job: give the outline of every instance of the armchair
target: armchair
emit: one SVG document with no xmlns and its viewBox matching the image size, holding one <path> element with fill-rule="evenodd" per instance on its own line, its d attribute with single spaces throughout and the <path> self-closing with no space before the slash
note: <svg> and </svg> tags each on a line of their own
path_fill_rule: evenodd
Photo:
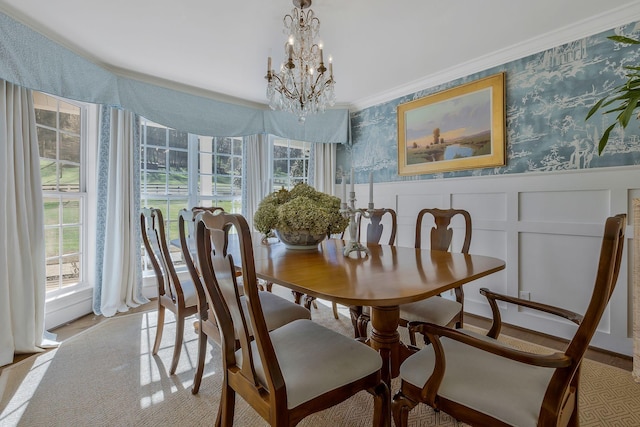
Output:
<svg viewBox="0 0 640 427">
<path fill-rule="evenodd" d="M 392 409 L 396 426 L 407 426 L 409 411 L 421 402 L 443 411 L 460 421 L 479 426 L 579 426 L 580 369 L 582 360 L 612 294 L 618 277 L 625 237 L 626 215 L 621 214 L 606 219 L 595 283 L 589 304 L 584 315 L 547 305 L 502 295 L 484 289 L 480 292 L 487 297 L 493 313 L 494 320 L 491 328 L 486 336 L 427 323 L 410 323 L 411 328 L 427 336 L 432 343 L 405 360 L 400 368 L 401 388 L 393 400 Z M 576 332 L 564 352 L 540 355 L 514 349 L 496 340 L 502 327 L 497 300 L 559 316 L 577 324 Z"/>
</svg>

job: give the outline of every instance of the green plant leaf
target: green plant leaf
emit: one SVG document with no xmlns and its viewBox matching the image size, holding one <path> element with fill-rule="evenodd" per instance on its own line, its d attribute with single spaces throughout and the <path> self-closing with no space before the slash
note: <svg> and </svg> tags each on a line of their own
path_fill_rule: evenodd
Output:
<svg viewBox="0 0 640 427">
<path fill-rule="evenodd" d="M 605 147 L 608 141 L 610 132 L 611 132 L 614 127 L 615 127 L 616 123 L 614 123 L 607 128 L 603 134 L 603 135 L 599 142 L 598 151 L 598 153 L 600 156 Z"/>
<path fill-rule="evenodd" d="M 640 41 L 623 36 L 613 35 L 615 36 L 609 36 L 608 39 L 618 42 L 628 44 L 640 44 Z"/>
<path fill-rule="evenodd" d="M 631 118 L 640 98 L 640 95 L 637 94 L 630 98 L 623 112 L 621 113 L 619 121 L 622 127 L 626 128 Z"/>
<path fill-rule="evenodd" d="M 612 129 L 619 124 L 624 130 L 634 116 L 634 112 L 640 105 L 640 66 L 624 66 L 624 70 L 628 70 L 624 84 L 616 87 L 606 96 L 599 100 L 589 111 L 585 119 L 587 120 L 594 115 L 596 111 L 603 110 L 602 115 L 617 113 L 616 121 L 606 129 L 601 138 L 598 145 L 598 153 L 601 154 L 608 142 Z M 640 40 L 636 40 L 625 36 L 614 35 L 607 38 L 623 44 L 635 45 L 640 44 Z M 636 116 L 640 117 L 640 113 Z"/>
<path fill-rule="evenodd" d="M 601 107 L 603 103 L 606 99 L 606 97 L 601 99 L 589 110 L 589 111 L 585 119 L 586 120 L 587 120 Z"/>
<path fill-rule="evenodd" d="M 622 111 L 626 108 L 625 103 L 624 103 L 614 108 L 610 109 L 603 112 L 603 115 L 609 114 L 615 112 Z"/>
</svg>

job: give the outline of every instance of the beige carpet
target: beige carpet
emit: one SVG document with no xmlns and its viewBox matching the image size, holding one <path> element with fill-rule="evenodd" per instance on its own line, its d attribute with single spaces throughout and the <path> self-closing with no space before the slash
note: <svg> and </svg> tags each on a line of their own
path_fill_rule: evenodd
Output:
<svg viewBox="0 0 640 427">
<path fill-rule="evenodd" d="M 218 347 L 210 345 L 205 374 L 199 395 L 193 396 L 190 391 L 197 354 L 197 340 L 192 328 L 187 328 L 185 343 L 176 376 L 169 376 L 167 372 L 171 357 L 174 323 L 169 323 L 165 329 L 161 351 L 156 358 L 149 353 L 155 334 L 156 312 L 148 312 L 121 316 L 110 319 L 64 342 L 60 348 L 27 359 L 3 371 L 0 377 L 0 426 L 195 426 L 213 425 L 216 416 L 221 379 Z M 629 372 L 595 362 L 585 361 L 583 369 L 581 405 L 582 426 L 640 426 L 640 384 L 634 383 Z M 371 426 L 372 397 L 363 391 L 343 404 L 306 418 L 300 426 Z M 424 404 L 411 411 L 410 426 L 451 426 L 456 424 L 447 414 L 436 414 Z M 350 333 L 351 326 L 346 313 L 337 320 L 333 319 L 330 306 L 319 304 L 313 311 L 314 320 L 344 333 Z M 262 426 L 267 424 L 240 399 L 237 400 L 235 422 L 236 426 Z M 509 338 L 511 343 L 530 350 L 537 347 Z M 397 381 L 393 386 L 395 392 L 398 387 Z"/>
</svg>

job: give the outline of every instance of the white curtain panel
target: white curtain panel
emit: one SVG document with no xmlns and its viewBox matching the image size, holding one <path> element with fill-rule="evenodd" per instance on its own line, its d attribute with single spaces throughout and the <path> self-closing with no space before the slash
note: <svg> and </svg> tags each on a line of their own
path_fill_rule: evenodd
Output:
<svg viewBox="0 0 640 427">
<path fill-rule="evenodd" d="M 119 312 L 125 312 L 131 307 L 136 307 L 149 301 L 142 295 L 140 228 L 140 203 L 138 122 L 134 113 L 115 108 L 101 107 L 101 114 L 98 183 L 97 253 L 96 284 L 94 291 L 94 312 L 109 317 Z"/>
<path fill-rule="evenodd" d="M 44 234 L 44 213 L 41 184 L 39 155 L 32 95 L 31 91 L 1 80 L 0 99 L 0 204 L 3 209 L 0 219 L 0 366 L 12 363 L 14 353 L 31 353 L 56 344 L 45 339 L 44 325 L 46 282 Z"/>
<path fill-rule="evenodd" d="M 243 160 L 243 166 L 244 180 L 245 184 L 243 189 L 242 212 L 247 221 L 249 226 L 253 231 L 253 220 L 254 214 L 263 198 L 270 192 L 269 171 L 269 151 L 268 136 L 264 134 L 245 136 L 243 146 L 244 151 Z"/>
<path fill-rule="evenodd" d="M 314 143 L 310 163 L 310 184 L 317 190 L 332 195 L 341 196 L 335 193 L 336 189 L 335 187 L 336 159 L 336 144 L 326 143 Z"/>
</svg>

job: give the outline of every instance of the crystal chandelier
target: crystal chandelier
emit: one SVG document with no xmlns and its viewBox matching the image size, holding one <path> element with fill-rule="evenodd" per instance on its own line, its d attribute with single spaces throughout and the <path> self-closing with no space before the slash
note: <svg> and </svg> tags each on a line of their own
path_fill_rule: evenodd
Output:
<svg viewBox="0 0 640 427">
<path fill-rule="evenodd" d="M 311 9 L 303 10 L 311 6 L 312 0 L 293 0 L 294 8 L 291 13 L 284 16 L 284 33 L 289 36 L 285 46 L 286 63 L 282 64 L 278 73 L 271 68 L 271 57 L 268 58 L 267 78 L 267 98 L 271 109 L 287 111 L 298 116 L 300 123 L 304 123 L 307 115 L 325 111 L 326 106 L 334 106 L 335 98 L 332 60 L 329 56 L 329 69 L 326 68 L 323 59 L 323 45 L 315 41 L 319 34 L 320 21 Z"/>
</svg>

